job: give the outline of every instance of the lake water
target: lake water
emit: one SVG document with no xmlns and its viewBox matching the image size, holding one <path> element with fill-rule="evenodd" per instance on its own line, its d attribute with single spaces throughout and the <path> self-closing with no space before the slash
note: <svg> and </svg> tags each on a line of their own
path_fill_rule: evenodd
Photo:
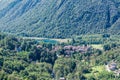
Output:
<svg viewBox="0 0 120 80">
<path fill-rule="evenodd" d="M 46 39 L 42 39 L 44 40 L 39 40 L 39 42 L 47 43 L 54 44 L 60 43 L 58 41 L 54 40 Z"/>
</svg>

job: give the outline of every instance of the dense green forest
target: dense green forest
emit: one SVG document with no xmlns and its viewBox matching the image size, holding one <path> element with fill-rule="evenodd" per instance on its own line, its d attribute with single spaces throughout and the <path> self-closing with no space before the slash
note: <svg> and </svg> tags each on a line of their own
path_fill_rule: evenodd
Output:
<svg viewBox="0 0 120 80">
<path fill-rule="evenodd" d="M 18 35 L 27 36 L 45 37 L 58 38 L 63 38 L 70 37 L 74 35 L 86 34 L 93 33 L 105 33 L 120 34 L 120 0 L 75 0 L 8 0 L 1 0 L 0 3 L 0 31 L 6 32 Z"/>
<path fill-rule="evenodd" d="M 107 34 L 99 35 L 84 35 L 73 37 L 71 41 L 69 41 L 66 43 L 57 43 L 55 44 L 42 42 L 37 40 L 33 40 L 25 39 L 14 36 L 12 36 L 4 34 L 0 34 L 0 80 L 61 80 L 65 79 L 68 80 L 119 80 L 120 76 L 118 75 L 113 71 L 107 71 L 105 67 L 106 66 L 105 64 L 110 62 L 114 60 L 117 65 L 116 69 L 117 71 L 120 67 L 120 36 L 118 35 L 111 35 Z"/>
</svg>

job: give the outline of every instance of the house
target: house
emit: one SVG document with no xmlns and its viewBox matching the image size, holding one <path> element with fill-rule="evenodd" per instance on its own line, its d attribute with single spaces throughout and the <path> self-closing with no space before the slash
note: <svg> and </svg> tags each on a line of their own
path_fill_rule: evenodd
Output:
<svg viewBox="0 0 120 80">
<path fill-rule="evenodd" d="M 120 76 L 120 69 L 113 72 L 117 75 L 115 76 Z"/>
<path fill-rule="evenodd" d="M 111 72 L 109 71 L 115 71 L 117 68 L 117 63 L 116 63 L 112 61 L 112 62 L 107 64 L 106 67 L 107 71 Z"/>
<path fill-rule="evenodd" d="M 54 52 L 59 50 L 63 48 L 60 46 L 54 46 L 52 49 Z"/>
<path fill-rule="evenodd" d="M 117 64 L 114 62 L 113 62 L 108 65 L 110 70 L 113 71 L 117 69 Z"/>
</svg>

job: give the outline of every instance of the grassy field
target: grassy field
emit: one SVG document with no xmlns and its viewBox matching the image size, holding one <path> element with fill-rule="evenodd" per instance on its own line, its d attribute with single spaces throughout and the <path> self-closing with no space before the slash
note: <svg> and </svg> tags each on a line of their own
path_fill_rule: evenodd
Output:
<svg viewBox="0 0 120 80">
<path fill-rule="evenodd" d="M 94 44 L 90 46 L 94 47 L 92 48 L 103 50 L 103 45 L 101 44 L 95 44 L 97 45 Z"/>
<path fill-rule="evenodd" d="M 97 71 L 100 72 L 104 71 L 105 69 L 104 65 L 100 65 L 102 66 L 96 66 L 92 68 L 93 72 Z"/>
<path fill-rule="evenodd" d="M 89 77 L 95 75 L 93 76 L 98 76 L 99 74 L 100 73 L 105 71 L 105 69 L 104 65 L 100 65 L 102 66 L 96 66 L 92 67 L 92 71 L 90 73 L 84 74 L 85 77 Z"/>
<path fill-rule="evenodd" d="M 3 48 L 0 48 L 0 52 L 2 49 Z"/>
<path fill-rule="evenodd" d="M 67 43 L 71 41 L 71 39 L 50 39 L 52 40 L 59 41 L 57 42 L 63 43 Z"/>
</svg>

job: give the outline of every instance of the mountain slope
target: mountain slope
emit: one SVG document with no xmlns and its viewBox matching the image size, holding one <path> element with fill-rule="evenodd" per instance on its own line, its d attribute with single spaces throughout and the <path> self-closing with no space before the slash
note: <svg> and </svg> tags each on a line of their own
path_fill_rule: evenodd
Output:
<svg viewBox="0 0 120 80">
<path fill-rule="evenodd" d="M 14 33 L 18 35 L 34 36 L 45 37 L 55 37 L 60 38 L 69 37 L 73 35 L 76 35 L 90 33 L 101 33 L 105 32 L 119 34 L 120 26 L 119 28 L 120 22 L 120 0 L 75 0 L 9 0 L 11 1 L 6 0 L 2 0 L 0 3 L 0 30 L 5 32 Z"/>
</svg>

